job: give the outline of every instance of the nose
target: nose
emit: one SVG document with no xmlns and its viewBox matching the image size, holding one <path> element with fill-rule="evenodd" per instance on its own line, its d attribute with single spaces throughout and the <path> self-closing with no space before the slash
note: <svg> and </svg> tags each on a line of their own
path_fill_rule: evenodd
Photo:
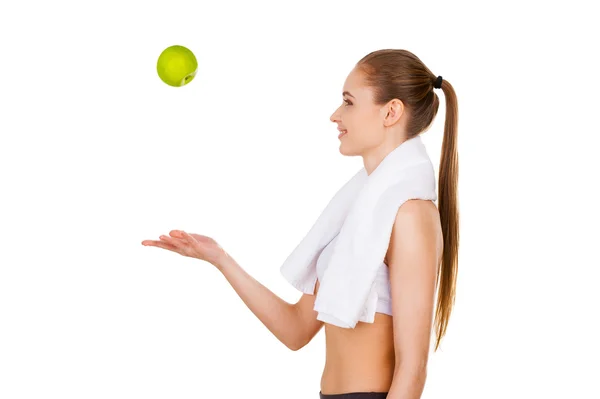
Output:
<svg viewBox="0 0 600 399">
<path fill-rule="evenodd" d="M 337 113 L 339 109 L 339 108 L 334 111 L 334 112 L 330 117 L 330 121 L 336 123 L 338 120 L 339 122 L 339 116 L 338 118 Z"/>
</svg>

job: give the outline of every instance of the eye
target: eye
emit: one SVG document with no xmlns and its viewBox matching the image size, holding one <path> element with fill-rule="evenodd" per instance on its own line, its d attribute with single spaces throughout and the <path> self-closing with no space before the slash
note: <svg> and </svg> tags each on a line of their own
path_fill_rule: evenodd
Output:
<svg viewBox="0 0 600 399">
<path fill-rule="evenodd" d="M 353 104 L 348 101 L 349 100 L 344 100 L 344 104 L 345 103 L 349 105 Z"/>
</svg>

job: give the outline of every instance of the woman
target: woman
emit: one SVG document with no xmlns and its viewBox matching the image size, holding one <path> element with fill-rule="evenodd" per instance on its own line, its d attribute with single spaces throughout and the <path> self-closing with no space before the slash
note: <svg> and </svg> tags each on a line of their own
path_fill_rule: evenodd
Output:
<svg viewBox="0 0 600 399">
<path fill-rule="evenodd" d="M 320 397 L 333 399 L 420 398 L 425 383 L 435 296 L 437 290 L 437 303 L 435 315 L 436 351 L 445 332 L 454 302 L 458 259 L 459 227 L 457 196 L 458 161 L 456 137 L 458 117 L 456 96 L 451 84 L 434 75 L 412 52 L 394 49 L 374 51 L 359 61 L 346 79 L 343 90 L 343 103 L 329 118 L 338 125 L 341 153 L 348 156 L 361 155 L 367 173 L 373 172 L 388 154 L 404 142 L 419 135 L 430 127 L 438 111 L 439 101 L 433 89 L 442 88 L 446 97 L 446 117 L 438 183 L 439 212 L 433 201 L 417 199 L 407 201 L 400 206 L 394 221 L 388 248 L 378 276 L 383 279 L 378 289 L 380 301 L 388 300 L 389 306 L 378 306 L 372 323 L 360 322 L 353 328 L 343 328 L 318 320 L 314 307 L 320 281 L 316 281 L 314 294 L 304 293 L 297 303 L 291 304 L 281 299 L 247 273 L 211 237 L 174 230 L 167 236 L 161 236 L 159 241 L 145 240 L 141 244 L 159 247 L 212 263 L 222 273 L 247 306 L 280 341 L 292 350 L 298 350 L 310 342 L 324 325 L 326 337 L 326 364 L 322 375 Z"/>
</svg>

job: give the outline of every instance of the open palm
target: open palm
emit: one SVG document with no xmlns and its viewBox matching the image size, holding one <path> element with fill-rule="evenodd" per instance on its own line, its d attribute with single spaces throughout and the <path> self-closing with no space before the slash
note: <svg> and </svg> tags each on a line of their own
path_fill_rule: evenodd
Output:
<svg viewBox="0 0 600 399">
<path fill-rule="evenodd" d="M 223 257 L 225 253 L 223 249 L 213 238 L 198 234 L 189 233 L 179 230 L 170 231 L 169 236 L 161 235 L 159 241 L 153 240 L 146 240 L 142 241 L 142 245 L 147 246 L 153 246 L 173 251 L 187 257 L 191 257 L 203 260 L 213 264 Z"/>
</svg>

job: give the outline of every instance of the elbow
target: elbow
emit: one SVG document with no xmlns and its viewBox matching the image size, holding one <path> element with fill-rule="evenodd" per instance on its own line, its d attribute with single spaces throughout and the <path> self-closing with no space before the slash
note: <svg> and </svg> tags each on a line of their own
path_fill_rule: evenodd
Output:
<svg viewBox="0 0 600 399">
<path fill-rule="evenodd" d="M 422 356 L 416 360 L 412 361 L 404 360 L 405 361 L 400 360 L 402 359 L 397 353 L 395 364 L 394 373 L 398 373 L 398 372 L 426 378 L 427 373 L 428 361 L 428 356 L 426 355 Z"/>
<path fill-rule="evenodd" d="M 286 345 L 289 349 L 295 352 L 301 349 L 305 346 L 305 344 L 296 342 L 289 343 L 291 344 Z"/>
<path fill-rule="evenodd" d="M 286 347 L 292 351 L 297 351 L 298 349 L 296 344 L 291 342 L 282 342 L 284 343 Z"/>
<path fill-rule="evenodd" d="M 308 340 L 304 337 L 297 336 L 296 339 L 292 340 L 286 345 L 289 349 L 293 351 L 297 351 L 303 348 L 311 340 Z"/>
</svg>

